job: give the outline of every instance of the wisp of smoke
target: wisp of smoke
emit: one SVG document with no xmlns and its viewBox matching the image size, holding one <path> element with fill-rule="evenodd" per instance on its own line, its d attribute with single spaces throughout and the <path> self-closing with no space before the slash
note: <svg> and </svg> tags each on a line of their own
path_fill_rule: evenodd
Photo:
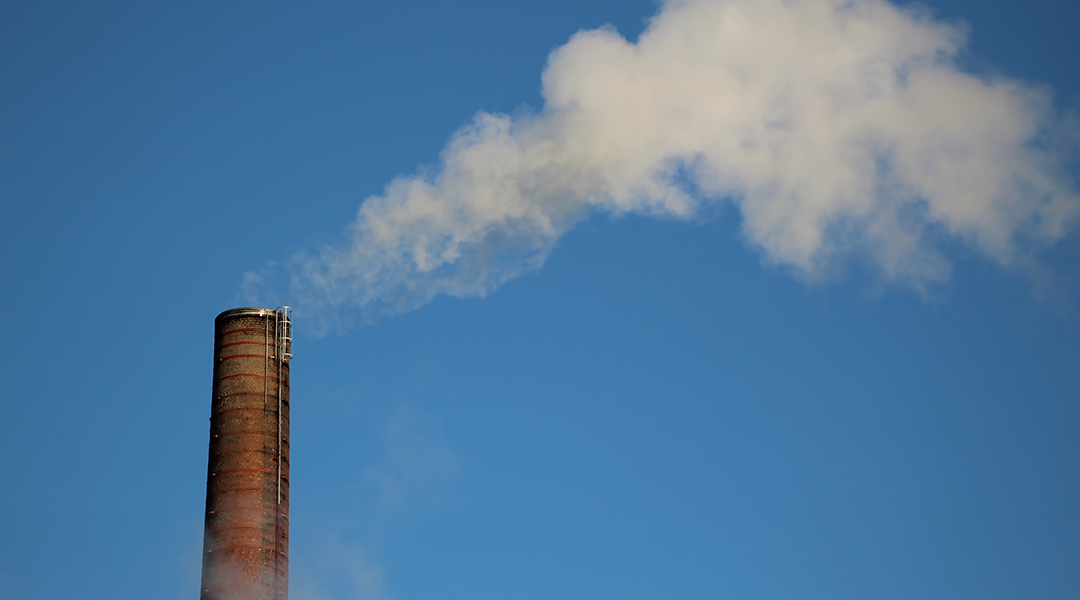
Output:
<svg viewBox="0 0 1080 600">
<path fill-rule="evenodd" d="M 392 180 L 382 194 L 363 201 L 346 243 L 295 256 L 283 266 L 291 280 L 289 294 L 308 317 L 355 309 L 365 317 L 414 309 L 440 294 L 458 297 L 483 296 L 514 277 L 539 268 L 564 233 L 597 212 L 692 219 L 711 203 L 729 202 L 740 212 L 744 237 L 770 261 L 808 279 L 820 278 L 843 257 L 858 255 L 891 283 L 917 288 L 949 278 L 950 266 L 941 245 L 959 243 L 999 263 L 1015 264 L 1057 241 L 1075 226 L 1080 204 L 1071 179 L 1046 140 L 1058 121 L 1047 94 L 1017 81 L 965 74 L 956 63 L 965 41 L 962 31 L 916 10 L 899 8 L 885 0 L 667 0 L 635 44 L 608 27 L 578 33 L 552 53 L 543 75 L 543 110 L 518 117 L 482 112 L 452 136 L 435 168 Z M 267 271 L 248 273 L 245 287 L 258 293 Z"/>
</svg>

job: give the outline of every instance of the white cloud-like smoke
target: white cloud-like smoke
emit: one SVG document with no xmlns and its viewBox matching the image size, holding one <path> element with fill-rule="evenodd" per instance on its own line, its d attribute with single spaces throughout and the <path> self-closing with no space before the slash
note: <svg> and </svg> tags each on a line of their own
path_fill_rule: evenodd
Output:
<svg viewBox="0 0 1080 600">
<path fill-rule="evenodd" d="M 950 266 L 940 244 L 959 242 L 1004 265 L 1022 261 L 1066 235 L 1076 223 L 1080 201 L 1062 163 L 1045 142 L 1057 120 L 1047 94 L 1016 81 L 967 75 L 955 63 L 965 41 L 962 30 L 883 0 L 667 0 L 635 44 L 608 28 L 579 32 L 553 53 L 543 74 L 543 110 L 519 117 L 482 112 L 452 137 L 435 168 L 399 178 L 362 204 L 347 243 L 294 257 L 287 266 L 291 279 L 290 295 L 307 316 L 358 307 L 367 315 L 416 309 L 440 293 L 458 297 L 483 296 L 510 279 L 540 267 L 562 235 L 583 219 L 598 212 L 692 219 L 710 203 L 731 202 L 740 210 L 745 238 L 771 261 L 809 279 L 819 278 L 847 256 L 870 261 L 887 281 L 917 288 L 949 278 Z M 265 272 L 246 276 L 246 288 L 258 290 Z"/>
</svg>

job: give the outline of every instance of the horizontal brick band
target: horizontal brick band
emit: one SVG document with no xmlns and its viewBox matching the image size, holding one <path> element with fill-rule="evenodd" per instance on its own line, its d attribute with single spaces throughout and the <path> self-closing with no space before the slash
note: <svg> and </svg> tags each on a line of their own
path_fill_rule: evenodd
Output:
<svg viewBox="0 0 1080 600">
<path fill-rule="evenodd" d="M 277 434 L 274 432 L 270 432 L 258 430 L 244 430 L 242 431 L 235 431 L 233 432 L 216 434 L 212 435 L 213 438 L 242 434 L 256 434 L 263 435 L 268 437 L 277 438 Z"/>
<path fill-rule="evenodd" d="M 276 510 L 263 507 L 250 507 L 238 506 L 209 511 L 207 515 L 223 512 L 238 510 L 259 510 L 272 513 L 280 512 Z M 233 490 L 240 489 L 262 489 L 260 488 L 233 488 Z M 285 516 L 281 515 L 278 516 Z"/>
<path fill-rule="evenodd" d="M 230 526 L 210 531 L 211 534 L 215 534 L 219 533 L 223 531 L 239 529 L 249 529 L 261 531 L 265 528 L 258 526 Z"/>
<path fill-rule="evenodd" d="M 239 358 L 260 358 L 271 359 L 275 358 L 266 354 L 238 354 L 219 358 L 219 362 L 223 362 L 229 360 Z"/>
<path fill-rule="evenodd" d="M 206 594 L 223 590 L 239 590 L 250 589 L 254 587 L 266 590 L 274 590 L 276 586 L 260 584 L 255 584 L 251 585 L 226 585 L 203 589 L 201 593 Z M 279 590 L 276 593 L 278 598 L 285 598 L 284 593 Z"/>
<path fill-rule="evenodd" d="M 267 374 L 249 373 L 239 373 L 237 374 L 227 375 L 218 377 L 219 380 L 231 379 L 232 378 L 245 376 L 258 377 L 272 379 L 276 381 L 278 378 Z"/>
<path fill-rule="evenodd" d="M 243 391 L 234 393 L 215 396 L 215 400 L 219 400 L 247 395 L 259 397 L 263 397 L 265 395 L 261 392 L 255 391 Z M 264 397 L 277 399 L 276 394 L 268 394 Z M 288 403 L 288 399 L 283 397 L 283 402 Z"/>
<path fill-rule="evenodd" d="M 246 549 L 261 550 L 271 552 L 277 552 L 277 549 L 273 547 L 269 547 L 246 545 L 233 545 L 229 546 L 225 546 L 205 551 L 207 554 L 220 551 L 240 549 Z M 256 565 L 237 565 L 240 566 L 246 567 L 253 566 L 258 566 Z"/>
<path fill-rule="evenodd" d="M 223 348 L 228 347 L 236 345 L 258 345 L 267 346 L 271 345 L 267 342 L 251 341 L 237 341 L 223 344 L 219 347 Z"/>
<path fill-rule="evenodd" d="M 276 414 L 277 410 L 268 410 L 267 408 L 257 407 L 238 407 L 236 408 L 224 409 L 216 411 L 212 414 L 219 415 L 230 412 L 237 411 L 258 411 L 263 412 L 268 415 Z M 269 398 L 274 398 L 273 396 L 269 396 Z"/>
<path fill-rule="evenodd" d="M 266 332 L 270 331 L 266 328 L 239 328 L 222 332 L 223 337 L 234 333 L 247 332 Z"/>
<path fill-rule="evenodd" d="M 235 472 L 258 472 L 274 474 L 278 472 L 275 470 L 271 470 L 248 468 L 239 468 L 237 469 L 230 469 L 217 472 L 210 473 L 210 476 L 217 476 L 217 475 Z"/>
<path fill-rule="evenodd" d="M 249 491 L 265 491 L 264 487 L 237 487 L 219 490 L 218 491 L 222 493 L 230 492 Z"/>
<path fill-rule="evenodd" d="M 229 455 L 229 454 L 246 453 L 254 453 L 265 454 L 278 457 L 288 462 L 287 458 L 280 455 L 282 453 L 272 450 L 244 449 L 242 449 L 244 450 L 232 450 L 223 452 L 211 453 L 210 457 Z"/>
</svg>

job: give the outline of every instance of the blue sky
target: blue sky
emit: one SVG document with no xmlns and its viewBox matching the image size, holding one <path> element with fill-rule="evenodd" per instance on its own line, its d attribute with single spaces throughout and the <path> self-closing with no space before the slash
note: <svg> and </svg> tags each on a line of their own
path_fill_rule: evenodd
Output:
<svg viewBox="0 0 1080 600">
<path fill-rule="evenodd" d="M 968 238 L 940 234 L 950 220 L 927 226 L 935 255 L 951 265 L 947 277 L 889 276 L 875 245 L 853 246 L 809 274 L 783 245 L 747 230 L 747 205 L 720 197 L 688 216 L 596 205 L 548 244 L 542 269 L 513 266 L 505 283 L 425 300 L 369 323 L 352 298 L 300 321 L 293 364 L 292 595 L 298 600 L 701 598 L 766 599 L 1067 598 L 1080 596 L 1080 324 L 1077 281 L 1080 241 L 1073 224 L 1010 262 Z M 350 3 L 4 3 L 0 8 L 0 302 L 6 317 L 0 356 L 5 387 L 0 435 L 7 484 L 0 505 L 0 599 L 194 598 L 198 591 L 214 315 L 245 302 L 244 275 L 343 243 L 362 203 L 397 177 L 439 171 L 446 141 L 480 111 L 527 119 L 545 107 L 540 80 L 550 53 L 577 32 L 609 24 L 633 43 L 659 6 L 647 1 L 433 2 L 420 0 L 372 6 Z M 937 19 L 967 27 L 969 42 L 955 63 L 982 82 L 1009 79 L 1045 95 L 1053 144 L 1080 106 L 1079 8 L 1066 2 L 928 2 Z M 711 196 L 692 172 L 679 172 L 675 186 L 695 198 Z M 284 299 L 325 297 L 288 286 L 261 290 Z M 1066 182 L 1077 180 L 1076 162 L 1054 156 Z"/>
</svg>

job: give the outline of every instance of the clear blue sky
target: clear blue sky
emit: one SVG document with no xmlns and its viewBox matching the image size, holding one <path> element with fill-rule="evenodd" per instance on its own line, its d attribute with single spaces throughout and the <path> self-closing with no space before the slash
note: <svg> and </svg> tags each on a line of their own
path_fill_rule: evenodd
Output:
<svg viewBox="0 0 1080 600">
<path fill-rule="evenodd" d="M 417 310 L 323 337 L 299 331 L 293 364 L 292 590 L 295 600 L 1067 599 L 1080 597 L 1080 236 L 1073 232 L 1038 252 L 1033 267 L 1005 266 L 963 243 L 940 243 L 953 272 L 924 295 L 858 268 L 810 283 L 748 240 L 740 212 L 724 202 L 691 222 L 598 212 L 561 238 L 542 269 L 519 276 L 481 299 L 440 296 Z M 658 7 L 650 0 L 321 2 L 40 2 L 0 3 L 0 334 L 2 490 L 0 508 L 0 600 L 193 599 L 198 595 L 214 315 L 243 302 L 243 274 L 341 239 L 359 205 L 397 176 L 437 162 L 447 139 L 479 111 L 517 114 L 542 107 L 541 78 L 549 53 L 578 31 L 610 24 L 633 42 Z M 1004 76 L 1053 91 L 1054 111 L 1080 109 L 1080 8 L 1064 1 L 932 0 L 927 6 L 942 20 L 967 23 L 971 41 L 959 64 L 982 78 Z M 1076 161 L 1062 164 L 1075 182 Z"/>
</svg>

